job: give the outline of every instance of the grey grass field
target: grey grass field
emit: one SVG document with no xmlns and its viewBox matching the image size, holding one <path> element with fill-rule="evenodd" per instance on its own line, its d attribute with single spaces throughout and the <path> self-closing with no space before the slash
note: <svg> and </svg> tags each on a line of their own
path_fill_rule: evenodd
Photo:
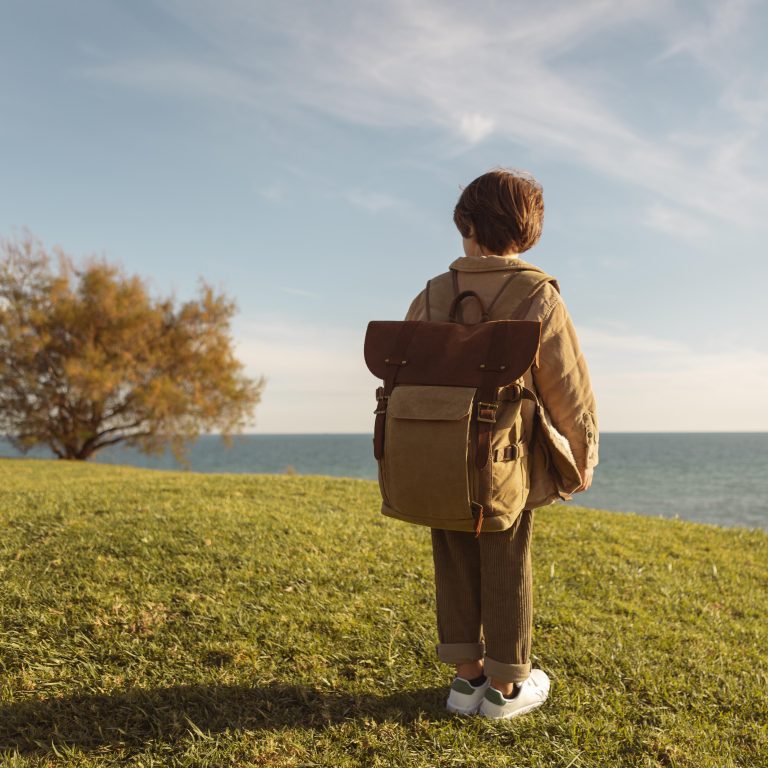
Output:
<svg viewBox="0 0 768 768">
<path fill-rule="evenodd" d="M 572 507 L 552 507 L 537 511 L 534 538 L 535 628 L 533 661 L 552 677 L 551 698 L 540 711 L 507 723 L 448 715 L 443 708 L 451 671 L 435 660 L 434 596 L 428 530 L 381 517 L 376 482 L 318 477 L 200 474 L 81 463 L 0 459 L 0 575 L 0 765 L 11 766 L 491 766 L 763 768 L 768 765 L 768 533 Z"/>
</svg>

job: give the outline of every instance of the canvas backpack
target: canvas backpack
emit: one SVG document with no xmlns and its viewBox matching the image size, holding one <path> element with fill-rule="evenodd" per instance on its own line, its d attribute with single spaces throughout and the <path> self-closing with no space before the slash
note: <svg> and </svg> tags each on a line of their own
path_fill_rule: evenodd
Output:
<svg viewBox="0 0 768 768">
<path fill-rule="evenodd" d="M 555 279 L 528 264 L 513 268 L 487 309 L 475 291 L 458 291 L 458 274 L 453 270 L 430 281 L 425 289 L 426 321 L 370 321 L 366 332 L 365 357 L 369 370 L 384 382 L 376 391 L 377 406 L 373 441 L 384 515 L 414 523 L 457 531 L 495 531 L 507 529 L 529 502 L 533 464 L 541 468 L 538 486 L 561 469 L 562 455 L 549 449 L 551 427 L 534 392 L 523 384 L 523 376 L 537 361 L 541 330 L 541 322 L 506 318 L 524 315 L 542 285 Z M 581 481 L 571 457 L 564 460 L 566 478 L 554 494 L 565 495 Z M 469 300 L 479 303 L 482 321 L 471 325 L 460 323 L 462 302 Z M 533 431 L 524 435 L 522 412 L 526 406 L 534 410 Z M 492 314 L 505 318 L 493 321 Z"/>
</svg>

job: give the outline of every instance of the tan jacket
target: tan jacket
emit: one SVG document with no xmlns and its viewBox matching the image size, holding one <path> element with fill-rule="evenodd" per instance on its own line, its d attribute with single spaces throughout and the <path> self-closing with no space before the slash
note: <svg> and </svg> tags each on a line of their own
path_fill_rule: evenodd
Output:
<svg viewBox="0 0 768 768">
<path fill-rule="evenodd" d="M 534 366 L 525 376 L 525 385 L 536 392 L 555 427 L 567 438 L 577 464 L 582 469 L 594 468 L 598 463 L 599 438 L 596 405 L 586 361 L 581 351 L 575 330 L 565 305 L 556 287 L 549 282 L 536 295 L 526 315 L 517 319 L 537 320 L 543 323 L 538 367 Z M 465 256 L 455 260 L 450 267 L 459 271 L 459 289 L 476 291 L 487 306 L 508 274 L 510 262 L 523 266 L 527 263 L 514 256 Z M 405 319 L 410 320 L 426 320 L 425 289 L 412 302 Z M 462 304 L 463 322 L 472 323 L 480 321 L 480 312 L 476 302 L 466 301 Z M 493 315 L 491 319 L 504 319 Z"/>
</svg>

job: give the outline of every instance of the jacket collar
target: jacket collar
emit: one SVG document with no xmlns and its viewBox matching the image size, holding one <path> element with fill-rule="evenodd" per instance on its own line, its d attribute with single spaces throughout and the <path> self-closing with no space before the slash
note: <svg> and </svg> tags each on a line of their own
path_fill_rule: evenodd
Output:
<svg viewBox="0 0 768 768">
<path fill-rule="evenodd" d="M 495 255 L 487 256 L 465 256 L 458 258 L 451 263 L 449 267 L 451 269 L 470 272 L 482 271 L 505 270 L 517 267 L 524 262 L 518 256 L 509 255 L 505 256 Z"/>
</svg>

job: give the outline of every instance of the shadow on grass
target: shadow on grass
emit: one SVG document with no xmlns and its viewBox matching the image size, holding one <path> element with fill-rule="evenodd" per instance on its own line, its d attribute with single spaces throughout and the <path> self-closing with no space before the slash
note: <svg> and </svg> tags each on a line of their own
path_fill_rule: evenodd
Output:
<svg viewBox="0 0 768 768">
<path fill-rule="evenodd" d="M 365 718 L 378 722 L 392 721 L 406 723 L 425 715 L 434 720 L 448 716 L 443 707 L 446 688 L 434 688 L 402 692 L 383 697 L 365 694 L 355 695 L 276 683 L 259 687 L 233 686 L 177 686 L 154 690 L 134 689 L 110 695 L 79 695 L 0 704 L 0 750 L 23 753 L 43 753 L 65 744 L 87 749 L 109 746 L 118 747 L 140 747 L 151 741 L 175 741 L 189 736 L 235 729 L 254 731 L 287 727 L 322 729 L 334 723 Z"/>
</svg>

